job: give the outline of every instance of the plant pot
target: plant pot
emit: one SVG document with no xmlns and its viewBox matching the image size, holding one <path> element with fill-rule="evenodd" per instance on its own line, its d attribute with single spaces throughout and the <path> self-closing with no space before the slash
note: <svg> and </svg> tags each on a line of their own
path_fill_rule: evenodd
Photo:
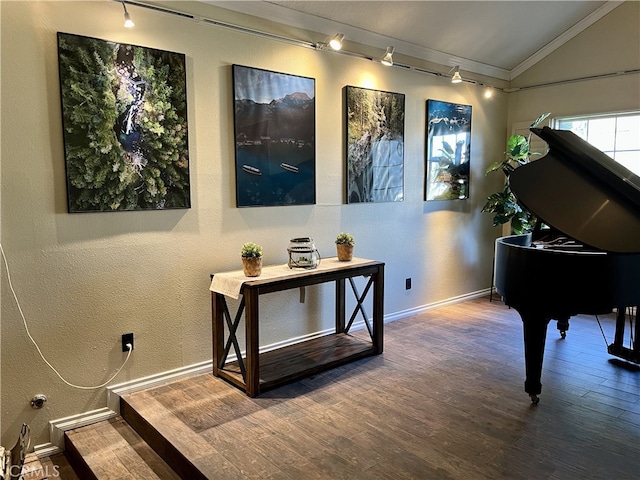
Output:
<svg viewBox="0 0 640 480">
<path fill-rule="evenodd" d="M 262 265 L 262 257 L 242 257 L 243 270 L 246 277 L 256 277 L 261 275 Z"/>
<path fill-rule="evenodd" d="M 347 244 L 337 244 L 337 255 L 339 261 L 351 261 L 353 257 L 353 250 L 354 246 Z"/>
</svg>

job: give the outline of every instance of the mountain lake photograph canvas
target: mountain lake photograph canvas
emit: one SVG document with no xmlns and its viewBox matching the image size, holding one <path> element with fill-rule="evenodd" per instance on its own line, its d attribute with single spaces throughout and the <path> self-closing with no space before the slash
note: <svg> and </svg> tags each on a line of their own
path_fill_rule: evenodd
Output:
<svg viewBox="0 0 640 480">
<path fill-rule="evenodd" d="M 236 175 L 236 199 L 238 207 L 300 205 L 315 203 L 315 79 L 275 72 L 233 64 L 235 165 Z"/>
</svg>

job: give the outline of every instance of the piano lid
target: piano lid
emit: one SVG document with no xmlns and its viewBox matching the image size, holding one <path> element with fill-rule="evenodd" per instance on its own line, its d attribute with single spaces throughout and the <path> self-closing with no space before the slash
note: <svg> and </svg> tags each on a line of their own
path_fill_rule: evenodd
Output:
<svg viewBox="0 0 640 480">
<path fill-rule="evenodd" d="M 509 177 L 511 188 L 521 204 L 545 223 L 587 245 L 606 251 L 622 253 L 640 253 L 640 178 L 624 167 L 570 131 L 558 130 L 545 127 L 530 130 L 549 144 L 549 152 L 544 157 L 515 169 Z"/>
</svg>

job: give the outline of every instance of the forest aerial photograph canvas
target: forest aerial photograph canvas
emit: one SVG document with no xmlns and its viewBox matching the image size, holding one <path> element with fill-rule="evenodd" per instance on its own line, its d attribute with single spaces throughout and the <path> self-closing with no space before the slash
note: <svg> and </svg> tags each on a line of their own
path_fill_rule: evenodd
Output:
<svg viewBox="0 0 640 480">
<path fill-rule="evenodd" d="M 58 53 L 69 212 L 176 209 L 190 207 L 190 190 L 185 65 L 185 56 L 181 54 L 58 32 Z"/>
</svg>

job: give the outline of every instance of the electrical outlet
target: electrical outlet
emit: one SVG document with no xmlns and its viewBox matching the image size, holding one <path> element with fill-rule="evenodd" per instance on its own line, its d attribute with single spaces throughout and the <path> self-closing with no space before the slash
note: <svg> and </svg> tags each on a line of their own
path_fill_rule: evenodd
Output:
<svg viewBox="0 0 640 480">
<path fill-rule="evenodd" d="M 405 289 L 408 290 L 412 288 L 411 283 L 411 278 L 407 278 L 405 281 Z"/>
<path fill-rule="evenodd" d="M 132 333 L 128 333 L 126 334 L 122 334 L 122 351 L 124 352 L 128 352 L 129 350 L 127 346 L 127 344 L 131 344 L 131 350 L 133 350 L 134 346 L 134 334 Z"/>
</svg>

